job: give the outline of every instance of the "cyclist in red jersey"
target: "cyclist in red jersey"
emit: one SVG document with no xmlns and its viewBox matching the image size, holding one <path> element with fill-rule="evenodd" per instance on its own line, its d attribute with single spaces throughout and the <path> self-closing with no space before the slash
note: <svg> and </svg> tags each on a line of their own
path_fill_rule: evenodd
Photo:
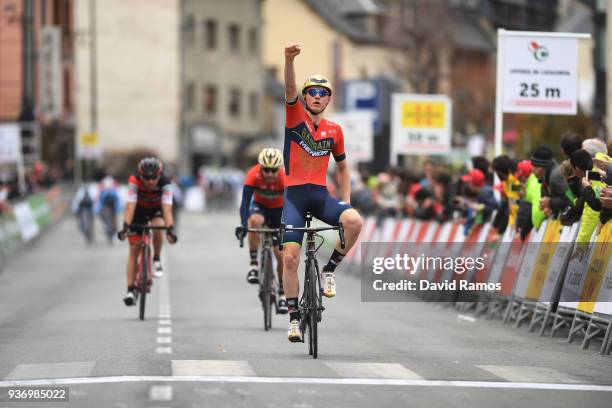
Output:
<svg viewBox="0 0 612 408">
<path fill-rule="evenodd" d="M 336 295 L 335 269 L 354 244 L 362 228 L 362 219 L 358 212 L 350 206 L 350 177 L 344 149 L 344 135 L 340 126 L 323 118 L 323 113 L 331 98 L 332 88 L 329 81 L 321 75 L 314 75 L 308 78 L 301 89 L 305 107 L 298 99 L 298 90 L 295 77 L 294 58 L 302 52 L 298 43 L 285 47 L 285 66 L 284 71 L 286 106 L 286 119 L 284 153 L 284 159 L 286 170 L 286 180 L 285 199 L 283 211 L 283 223 L 297 227 L 304 227 L 306 212 L 311 212 L 313 216 L 331 225 L 337 225 L 341 222 L 345 231 L 346 248 L 341 249 L 339 239 L 328 263 L 323 268 L 323 294 L 328 298 Z M 283 238 L 284 286 L 290 317 L 288 339 L 293 342 L 301 341 L 300 318 L 298 307 L 299 281 L 297 273 L 303 235 L 294 231 L 288 231 Z M 340 200 L 331 197 L 326 187 L 326 175 L 330 155 L 334 156 L 337 166 Z"/>
<path fill-rule="evenodd" d="M 265 224 L 271 228 L 276 228 L 280 227 L 283 204 L 283 197 L 285 186 L 285 172 L 283 166 L 283 158 L 280 150 L 272 148 L 264 148 L 258 156 L 258 163 L 248 170 L 244 183 L 242 201 L 240 208 L 241 225 L 236 228 L 235 234 L 238 239 L 242 239 L 246 233 L 246 227 L 253 228 L 261 228 Z M 258 248 L 260 241 L 259 234 L 249 232 L 248 236 L 250 255 L 250 265 L 246 280 L 252 284 L 259 284 Z M 282 314 L 287 313 L 287 306 L 283 288 L 283 268 L 282 253 L 276 246 L 274 250 L 277 261 L 277 271 L 279 283 L 277 302 L 277 311 Z"/>
<path fill-rule="evenodd" d="M 177 237 L 172 230 L 173 223 L 172 210 L 172 189 L 170 180 L 163 175 L 163 164 L 156 158 L 145 158 L 140 161 L 137 176 L 131 175 L 128 180 L 128 193 L 124 215 L 124 222 L 122 230 L 118 232 L 118 238 L 122 241 L 129 236 L 129 253 L 127 265 L 127 292 L 124 298 L 124 303 L 128 306 L 135 305 L 136 295 L 134 284 L 141 230 L 136 227 L 131 227 L 131 224 L 144 225 L 149 221 L 154 226 L 166 226 L 170 228 L 166 233 L 167 240 L 172 244 L 177 241 Z M 163 240 L 163 232 L 157 229 L 153 236 L 154 260 L 153 276 L 161 277 L 163 273 L 160 257 Z"/>
</svg>

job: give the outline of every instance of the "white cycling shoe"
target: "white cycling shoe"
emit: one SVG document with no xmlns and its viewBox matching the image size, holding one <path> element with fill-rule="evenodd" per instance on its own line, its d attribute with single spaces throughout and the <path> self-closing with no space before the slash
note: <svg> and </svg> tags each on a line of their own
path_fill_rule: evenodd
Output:
<svg viewBox="0 0 612 408">
<path fill-rule="evenodd" d="M 163 267 L 161 261 L 154 261 L 153 273 L 153 277 L 156 278 L 161 278 L 163 275 Z"/>
<path fill-rule="evenodd" d="M 333 298 L 336 294 L 336 290 L 335 273 L 333 272 L 324 272 L 323 275 L 323 295 L 328 298 Z"/>
<path fill-rule="evenodd" d="M 288 340 L 291 342 L 301 342 L 302 336 L 300 324 L 300 321 L 296 319 L 292 320 L 291 320 L 287 334 Z"/>
<path fill-rule="evenodd" d="M 258 275 L 259 269 L 258 265 L 251 265 L 247 275 L 247 282 L 251 284 L 258 284 L 259 280 Z"/>
</svg>

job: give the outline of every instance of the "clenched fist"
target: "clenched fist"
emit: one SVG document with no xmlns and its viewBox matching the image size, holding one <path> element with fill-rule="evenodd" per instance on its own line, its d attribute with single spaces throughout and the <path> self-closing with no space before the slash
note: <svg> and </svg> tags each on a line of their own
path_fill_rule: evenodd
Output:
<svg viewBox="0 0 612 408">
<path fill-rule="evenodd" d="M 297 44 L 293 44 L 286 47 L 285 48 L 285 58 L 289 60 L 293 60 L 296 56 L 300 54 L 301 50 L 300 46 Z"/>
</svg>

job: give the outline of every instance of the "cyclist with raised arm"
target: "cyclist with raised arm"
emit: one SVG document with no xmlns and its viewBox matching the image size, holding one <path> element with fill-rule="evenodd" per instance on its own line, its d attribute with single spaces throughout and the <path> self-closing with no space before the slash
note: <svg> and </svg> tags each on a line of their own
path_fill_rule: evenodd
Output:
<svg viewBox="0 0 612 408">
<path fill-rule="evenodd" d="M 241 240 L 246 234 L 246 228 L 262 228 L 265 224 L 272 228 L 280 227 L 283 204 L 283 196 L 285 185 L 285 172 L 283 166 L 283 159 L 281 150 L 270 148 L 263 148 L 258 157 L 258 163 L 249 169 L 244 182 L 243 193 L 240 209 L 241 225 L 236 228 L 236 237 Z M 259 233 L 248 233 L 250 257 L 250 265 L 246 280 L 252 284 L 259 284 L 258 248 L 260 241 Z M 278 294 L 278 312 L 282 314 L 287 313 L 287 306 L 283 288 L 283 267 L 282 252 L 276 247 L 274 251 L 277 261 L 277 271 L 279 283 Z"/>
<path fill-rule="evenodd" d="M 131 224 L 143 225 L 150 221 L 152 226 L 167 226 L 166 237 L 170 243 L 175 243 L 177 238 L 172 229 L 173 225 L 172 208 L 172 190 L 169 179 L 163 176 L 163 164 L 159 159 L 152 157 L 143 159 L 138 163 L 138 175 L 131 175 L 128 180 L 128 192 L 122 230 L 118 232 L 118 237 L 122 242 L 128 235 L 129 239 L 129 253 L 127 265 L 127 292 L 123 300 L 127 306 L 135 305 L 136 295 L 136 290 L 134 285 L 137 259 L 142 230 L 137 227 L 131 227 Z M 154 262 L 153 276 L 161 277 L 163 273 L 160 257 L 163 241 L 163 232 L 158 230 L 153 233 Z"/>
<path fill-rule="evenodd" d="M 339 239 L 328 263 L 323 268 L 323 295 L 330 298 L 336 295 L 335 269 L 354 244 L 362 228 L 362 220 L 360 214 L 350 206 L 350 176 L 344 149 L 344 135 L 340 126 L 323 118 L 323 113 L 330 101 L 332 93 L 332 87 L 329 80 L 319 74 L 310 76 L 302 86 L 301 91 L 305 106 L 298 100 L 298 90 L 295 77 L 294 58 L 302 52 L 298 43 L 285 47 L 285 65 L 284 69 L 286 108 L 286 119 L 284 149 L 284 159 L 286 171 L 286 181 L 285 198 L 282 219 L 283 223 L 297 228 L 305 226 L 305 214 L 310 211 L 313 216 L 330 225 L 336 226 L 341 222 L 344 228 L 346 244 L 345 248 L 341 249 Z M 300 314 L 298 307 L 299 284 L 298 271 L 300 253 L 304 233 L 289 230 L 283 237 L 284 285 L 290 316 L 288 339 L 293 342 L 301 341 Z M 333 198 L 326 189 L 326 175 L 330 155 L 333 155 L 336 162 L 339 185 L 340 200 Z"/>
</svg>

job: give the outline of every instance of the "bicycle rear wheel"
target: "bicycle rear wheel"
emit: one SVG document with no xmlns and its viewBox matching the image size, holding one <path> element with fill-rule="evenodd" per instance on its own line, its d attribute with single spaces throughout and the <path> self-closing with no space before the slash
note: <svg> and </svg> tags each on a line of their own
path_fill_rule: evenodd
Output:
<svg viewBox="0 0 612 408">
<path fill-rule="evenodd" d="M 145 312 L 147 289 L 149 276 L 150 256 L 150 248 L 147 244 L 143 249 L 142 257 L 142 273 L 141 280 L 139 283 L 139 290 L 140 294 L 139 305 L 139 316 L 140 320 L 144 320 Z"/>
<path fill-rule="evenodd" d="M 318 277 L 318 273 L 314 263 L 310 262 L 308 269 L 309 283 L 307 288 L 309 297 L 308 306 L 308 320 L 310 343 L 310 353 L 315 360 L 318 355 L 318 329 L 319 299 L 317 287 Z"/>
<path fill-rule="evenodd" d="M 272 296 L 271 289 L 273 277 L 272 276 L 272 262 L 270 250 L 264 249 L 262 253 L 262 292 L 262 299 L 264 315 L 264 328 L 267 332 L 272 326 Z"/>
</svg>

